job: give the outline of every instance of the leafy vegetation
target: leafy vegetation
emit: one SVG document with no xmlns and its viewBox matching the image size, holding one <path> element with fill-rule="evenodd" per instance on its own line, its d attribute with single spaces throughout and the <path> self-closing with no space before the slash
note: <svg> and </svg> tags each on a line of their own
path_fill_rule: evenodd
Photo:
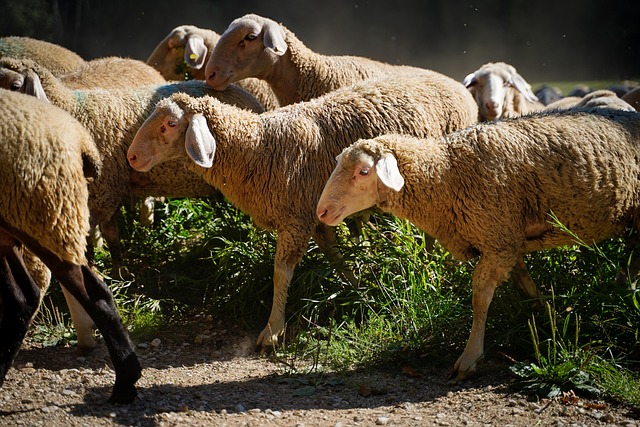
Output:
<svg viewBox="0 0 640 427">
<path fill-rule="evenodd" d="M 277 354 L 293 371 L 306 370 L 308 374 L 385 364 L 450 367 L 464 348 L 471 322 L 471 275 L 475 262 L 458 262 L 442 247 L 411 224 L 388 215 L 374 214 L 357 240 L 344 224 L 337 228 L 347 263 L 360 280 L 356 287 L 340 277 L 312 242 L 293 278 L 287 309 L 286 345 L 277 349 Z M 593 248 L 577 241 L 575 246 L 528 254 L 526 260 L 532 276 L 547 300 L 546 310 L 534 311 L 509 282 L 498 288 L 489 313 L 485 343 L 486 357 L 510 364 L 522 390 L 549 397 L 567 390 L 606 397 L 639 406 L 640 381 L 636 373 L 640 367 L 640 295 L 627 281 L 616 280 L 629 263 L 630 243 L 624 238 L 608 240 Z M 254 227 L 249 218 L 222 200 L 171 200 L 157 206 L 153 230 L 140 227 L 134 211 L 124 214 L 120 226 L 129 271 L 136 276 L 130 281 L 121 281 L 107 277 L 124 319 L 135 339 L 151 338 L 155 330 L 195 311 L 235 320 L 256 333 L 265 325 L 271 307 L 273 258 L 275 251 L 275 234 Z M 98 269 L 108 273 L 110 262 L 108 252 L 98 250 Z M 50 316 L 37 324 L 41 327 L 61 323 Z M 61 297 L 52 292 L 53 306 L 64 307 Z M 64 313 L 62 323 L 69 326 Z"/>
</svg>

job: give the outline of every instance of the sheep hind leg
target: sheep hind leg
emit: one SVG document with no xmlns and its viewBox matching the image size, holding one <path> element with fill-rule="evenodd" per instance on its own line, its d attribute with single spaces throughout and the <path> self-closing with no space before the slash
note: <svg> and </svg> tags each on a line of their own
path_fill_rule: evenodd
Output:
<svg viewBox="0 0 640 427">
<path fill-rule="evenodd" d="M 37 240 L 19 230 L 13 229 L 0 220 L 0 225 L 24 244 L 38 256 L 51 271 L 53 276 L 59 281 L 82 306 L 91 317 L 104 337 L 115 371 L 116 379 L 109 402 L 114 403 L 131 403 L 137 395 L 135 384 L 140 377 L 142 369 L 132 343 L 119 315 L 110 290 L 93 271 L 88 265 L 80 265 L 65 261 L 40 244 Z"/>
<path fill-rule="evenodd" d="M 474 372 L 478 361 L 484 356 L 484 342 L 485 328 L 488 310 L 497 286 L 506 280 L 516 260 L 509 264 L 506 260 L 496 257 L 488 257 L 484 254 L 476 266 L 472 279 L 473 294 L 472 298 L 473 310 L 473 320 L 470 335 L 462 355 L 457 359 L 450 376 L 457 381 L 461 381 Z"/>
<path fill-rule="evenodd" d="M 316 227 L 313 233 L 313 239 L 332 265 L 344 279 L 354 286 L 358 285 L 358 280 L 352 271 L 349 269 L 344 261 L 344 258 L 337 244 L 337 239 L 334 227 L 327 226 L 326 224 L 320 223 Z"/>
<path fill-rule="evenodd" d="M 522 258 L 519 258 L 511 272 L 511 278 L 516 286 L 525 297 L 532 302 L 532 306 L 537 309 L 540 309 L 544 307 L 544 301 L 535 282 L 534 282 L 529 273 L 527 267 Z"/>
<path fill-rule="evenodd" d="M 3 384 L 6 374 L 19 350 L 32 319 L 40 303 L 40 289 L 28 272 L 16 241 L 11 244 L 7 244 L 12 238 L 0 229 L 0 297 L 2 310 L 0 324 L 0 386 Z"/>
</svg>

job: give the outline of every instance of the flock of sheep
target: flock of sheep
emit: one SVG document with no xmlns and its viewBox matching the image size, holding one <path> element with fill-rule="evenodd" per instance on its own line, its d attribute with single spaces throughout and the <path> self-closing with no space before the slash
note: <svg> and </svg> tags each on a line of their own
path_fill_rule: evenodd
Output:
<svg viewBox="0 0 640 427">
<path fill-rule="evenodd" d="M 233 21 L 222 35 L 189 25 L 177 27 L 153 50 L 146 63 L 134 59 L 110 57 L 87 61 L 60 46 L 24 37 L 0 38 L 0 145 L 1 202 L 0 207 L 0 385 L 15 356 L 52 275 L 62 284 L 82 350 L 93 349 L 92 327 L 98 327 L 105 340 L 117 375 L 110 402 L 131 403 L 142 369 L 107 286 L 92 269 L 93 233 L 99 226 L 111 253 L 114 271 L 124 271 L 117 227 L 118 209 L 132 197 L 205 197 L 219 192 L 258 224 L 277 233 L 272 311 L 256 345 L 264 350 L 276 345 L 285 328 L 285 307 L 292 274 L 312 237 L 331 262 L 353 280 L 357 279 L 345 268 L 333 228 L 348 216 L 374 207 L 412 221 L 460 259 L 480 258 L 473 273 L 473 322 L 468 342 L 452 373 L 458 380 L 473 372 L 482 356 L 486 316 L 496 286 L 511 277 L 532 300 L 540 297 L 522 259 L 525 253 L 573 243 L 572 236 L 552 226 L 551 215 L 586 242 L 599 241 L 640 225 L 640 88 L 625 87 L 562 98 L 548 88 L 538 96 L 509 63 L 487 63 L 460 82 L 439 73 L 416 67 L 391 65 L 360 57 L 320 55 L 308 48 L 285 26 L 263 16 L 247 15 Z"/>
</svg>

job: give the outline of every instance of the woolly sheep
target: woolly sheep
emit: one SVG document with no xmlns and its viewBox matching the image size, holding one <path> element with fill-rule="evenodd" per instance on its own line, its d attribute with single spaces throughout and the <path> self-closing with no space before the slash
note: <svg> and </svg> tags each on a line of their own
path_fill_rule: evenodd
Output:
<svg viewBox="0 0 640 427">
<path fill-rule="evenodd" d="M 634 108 L 622 99 L 617 96 L 615 92 L 605 89 L 601 89 L 590 92 L 582 97 L 572 96 L 563 98 L 546 106 L 545 110 L 577 108 L 587 107 L 598 108 L 613 108 L 628 111 L 635 111 Z"/>
<path fill-rule="evenodd" d="M 530 86 L 512 65 L 502 62 L 490 63 L 485 64 L 475 71 L 466 76 L 463 83 L 472 93 L 479 108 L 479 121 L 487 121 L 509 117 L 514 117 L 532 111 L 541 110 L 544 106 L 533 93 Z"/>
<path fill-rule="evenodd" d="M 215 89 L 221 90 L 231 83 L 249 77 L 256 77 L 267 81 L 283 106 L 316 98 L 338 88 L 356 83 L 374 77 L 397 76 L 403 74 L 434 73 L 417 67 L 392 65 L 357 56 L 329 56 L 316 53 L 307 47 L 289 30 L 285 26 L 267 18 L 253 14 L 249 14 L 233 21 L 221 36 L 206 66 L 205 72 L 207 83 Z"/>
<path fill-rule="evenodd" d="M 116 403 L 130 403 L 136 396 L 135 384 L 141 374 L 141 367 L 127 332 L 119 316 L 110 290 L 89 267 L 84 254 L 89 226 L 88 193 L 86 176 L 96 176 L 100 166 L 100 157 L 88 132 L 66 112 L 32 97 L 0 89 L 0 113 L 4 119 L 0 125 L 0 183 L 1 188 L 0 219 L 0 291 L 3 311 L 0 323 L 0 385 L 4 380 L 7 372 L 20 347 L 32 318 L 40 303 L 41 291 L 25 268 L 22 252 L 23 245 L 43 261 L 63 287 L 77 299 L 91 316 L 104 336 L 117 377 L 109 401 Z"/>
<path fill-rule="evenodd" d="M 208 29 L 204 29 L 191 25 L 183 25 L 174 28 L 156 47 L 147 60 L 146 63 L 154 67 L 168 80 L 205 80 L 205 66 L 220 37 L 218 33 Z M 255 96 L 267 111 L 278 107 L 279 105 L 274 93 L 266 83 L 258 79 L 252 78 L 246 78 L 236 83 Z"/>
<path fill-rule="evenodd" d="M 89 130 L 96 142 L 104 164 L 101 176 L 89 185 L 89 202 L 92 229 L 100 223 L 112 256 L 112 269 L 118 274 L 123 264 L 116 219 L 119 207 L 132 196 L 204 197 L 218 193 L 200 177 L 186 170 L 180 162 L 172 162 L 156 169 L 150 179 L 154 185 L 137 186 L 129 180 L 131 171 L 126 158 L 126 151 L 136 132 L 157 101 L 175 92 L 182 91 L 196 96 L 211 95 L 231 104 L 261 112 L 262 108 L 257 101 L 245 91 L 235 86 L 224 92 L 213 91 L 203 82 L 179 82 L 171 84 L 147 86 L 134 89 L 102 89 L 70 90 L 44 68 L 29 60 L 1 59 L 0 64 L 0 85 L 5 82 L 3 76 L 8 75 L 13 78 L 18 75 L 22 82 L 21 89 L 35 87 L 35 92 L 45 93 L 51 102 L 69 112 Z M 81 349 L 90 349 L 95 345 L 89 328 L 78 323 L 79 314 L 73 320 L 78 332 L 78 344 Z M 92 256 L 92 242 L 88 242 L 88 253 Z M 81 330 L 88 331 L 88 335 L 80 335 Z"/>
<path fill-rule="evenodd" d="M 455 363 L 453 372 L 459 380 L 474 371 L 478 360 L 482 357 L 486 316 L 495 288 L 507 278 L 514 265 L 521 262 L 525 253 L 575 243 L 574 237 L 553 226 L 552 214 L 587 244 L 620 234 L 628 224 L 638 229 L 640 218 L 640 113 L 598 108 L 535 113 L 522 117 L 475 125 L 438 139 L 420 139 L 396 135 L 384 135 L 371 140 L 361 140 L 342 152 L 318 202 L 317 217 L 328 225 L 337 225 L 349 214 L 374 206 L 410 221 L 437 239 L 454 257 L 464 260 L 479 257 L 472 279 L 473 295 L 473 323 L 465 350 Z"/>
<path fill-rule="evenodd" d="M 116 57 L 104 57 L 88 61 L 85 65 L 74 71 L 60 76 L 60 80 L 69 88 L 77 89 L 101 88 L 106 89 L 133 88 L 141 86 L 166 83 L 165 79 L 156 69 L 145 63 L 136 59 Z M 155 199 L 147 196 L 140 206 L 140 222 L 147 227 L 152 227 L 153 221 Z M 113 229 L 106 232 L 113 234 Z"/>
<path fill-rule="evenodd" d="M 28 37 L 9 36 L 0 38 L 0 58 L 32 59 L 44 66 L 56 76 L 60 76 L 66 73 L 71 72 L 85 65 L 85 60 L 74 52 L 56 44 Z"/>
<path fill-rule="evenodd" d="M 386 132 L 399 132 L 417 135 L 442 135 L 467 126 L 474 122 L 477 112 L 474 103 L 468 104 L 468 91 L 454 80 L 435 74 L 401 78 L 374 79 L 335 91 L 314 100 L 283 107 L 260 115 L 229 106 L 210 98 L 194 99 L 180 93 L 160 102 L 138 132 L 128 152 L 129 164 L 138 171 L 148 171 L 158 163 L 175 158 L 191 157 L 193 170 L 222 192 L 229 201 L 246 213 L 260 226 L 278 232 L 274 267 L 274 299 L 268 323 L 257 340 L 257 346 L 264 350 L 277 343 L 279 335 L 284 332 L 287 291 L 295 266 L 301 258 L 311 236 L 332 261 L 340 263 L 340 255 L 335 246 L 334 230 L 319 223 L 315 217 L 316 201 L 333 166 L 335 156 L 357 138 L 374 136 Z"/>
</svg>

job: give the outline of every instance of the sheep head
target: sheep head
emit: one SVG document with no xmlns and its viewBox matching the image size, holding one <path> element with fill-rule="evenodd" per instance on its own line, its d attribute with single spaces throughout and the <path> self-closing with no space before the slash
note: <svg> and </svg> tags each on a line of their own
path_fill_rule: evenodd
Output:
<svg viewBox="0 0 640 427">
<path fill-rule="evenodd" d="M 277 22 L 254 14 L 249 14 L 233 21 L 221 36 L 207 63 L 205 71 L 207 84 L 217 90 L 224 90 L 229 84 L 248 77 L 264 78 L 268 75 L 275 62 L 288 50 L 283 29 Z"/>
<path fill-rule="evenodd" d="M 534 102 L 539 100 L 532 91 L 530 86 L 523 77 L 519 75 L 514 67 L 502 62 L 484 64 L 481 68 L 466 76 L 462 84 L 469 89 L 473 95 L 478 105 L 481 120 L 493 120 L 506 117 L 510 112 L 508 107 L 512 101 L 510 98 L 510 92 L 515 90 L 521 93 L 527 101 Z"/>
<path fill-rule="evenodd" d="M 399 171 L 397 161 L 391 152 L 383 148 L 382 144 L 375 140 L 360 140 L 344 150 L 337 158 L 337 164 L 325 186 L 318 203 L 316 213 L 319 220 L 329 225 L 335 226 L 349 215 L 371 207 L 381 201 L 380 196 L 387 188 L 397 192 L 404 186 L 404 179 Z M 380 192 L 380 184 L 385 190 Z"/>
<path fill-rule="evenodd" d="M 144 172 L 148 171 L 157 164 L 165 161 L 182 158 L 187 155 L 198 165 L 204 167 L 211 167 L 215 153 L 215 140 L 209 130 L 205 117 L 201 114 L 188 113 L 179 103 L 184 94 L 179 94 L 159 102 L 154 111 L 145 121 L 136 134 L 132 143 L 128 150 L 127 156 L 130 166 L 137 171 Z"/>
<path fill-rule="evenodd" d="M 189 25 L 183 25 L 174 28 L 157 46 L 145 62 L 157 69 L 166 80 L 173 80 L 196 79 L 205 80 L 204 67 L 211 51 L 219 39 L 219 35 L 213 31 Z"/>
<path fill-rule="evenodd" d="M 44 72 L 44 70 L 40 67 L 34 61 L 26 59 L 3 58 L 0 62 L 0 87 L 12 91 L 22 93 L 33 96 L 43 101 L 50 102 L 43 88 L 38 72 Z"/>
</svg>

